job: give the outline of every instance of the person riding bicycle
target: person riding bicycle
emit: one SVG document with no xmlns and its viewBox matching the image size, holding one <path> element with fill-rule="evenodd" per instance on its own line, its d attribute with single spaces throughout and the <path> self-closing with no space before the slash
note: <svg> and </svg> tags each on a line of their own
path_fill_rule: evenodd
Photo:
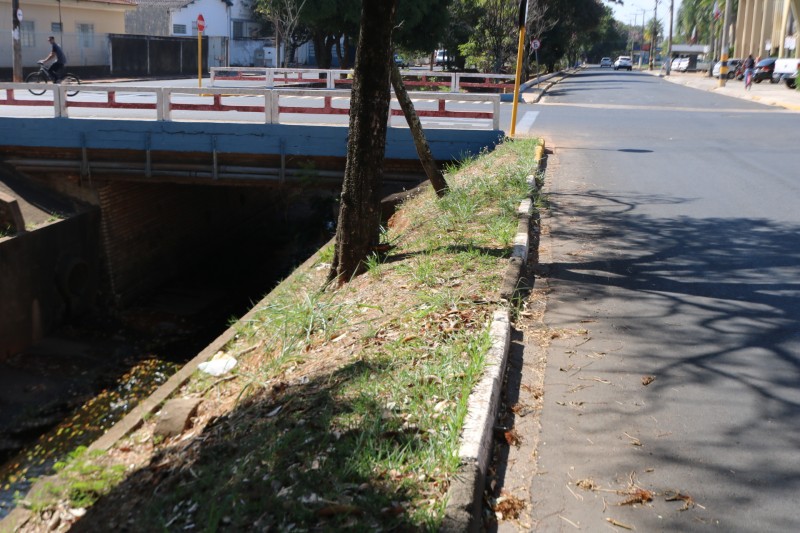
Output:
<svg viewBox="0 0 800 533">
<path fill-rule="evenodd" d="M 753 77 L 756 63 L 751 53 L 744 62 L 743 68 L 744 76 L 744 80 L 747 88 L 751 82 Z"/>
<path fill-rule="evenodd" d="M 51 36 L 47 39 L 52 46 L 50 54 L 39 62 L 46 63 L 54 58 L 55 60 L 47 69 L 54 82 L 57 83 L 62 79 L 67 62 L 66 57 L 62 49 L 55 41 L 55 37 Z"/>
</svg>

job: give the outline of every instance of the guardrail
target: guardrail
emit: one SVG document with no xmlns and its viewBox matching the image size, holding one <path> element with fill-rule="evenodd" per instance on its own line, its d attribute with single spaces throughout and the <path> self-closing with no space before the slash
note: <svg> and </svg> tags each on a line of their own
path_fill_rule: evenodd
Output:
<svg viewBox="0 0 800 533">
<path fill-rule="evenodd" d="M 212 87 L 224 86 L 239 87 L 246 85 L 270 88 L 285 86 L 316 86 L 328 89 L 351 88 L 353 80 L 353 70 L 252 67 L 212 67 L 210 71 L 210 83 Z M 513 92 L 515 75 L 435 71 L 401 70 L 404 83 L 408 88 L 446 89 L 451 92 L 472 91 L 495 92 Z"/>
<path fill-rule="evenodd" d="M 45 95 L 33 96 L 28 91 L 32 85 L 21 83 L 0 83 L 0 106 L 53 107 L 53 117 L 69 118 L 70 109 L 151 110 L 153 114 L 143 120 L 175 121 L 174 112 L 183 111 L 198 113 L 211 112 L 224 114 L 205 117 L 214 121 L 237 120 L 237 113 L 257 114 L 259 122 L 270 124 L 289 123 L 285 115 L 349 115 L 349 91 L 333 90 L 231 88 L 187 88 L 140 86 L 121 86 L 98 84 L 80 86 L 80 93 L 70 97 L 66 93 L 74 91 L 76 86 L 47 85 Z M 441 117 L 452 119 L 486 120 L 494 130 L 499 130 L 500 96 L 423 92 L 415 92 L 413 98 L 418 115 L 422 118 Z M 393 98 L 390 118 L 404 114 Z M 198 120 L 198 116 L 194 115 L 183 120 Z M 298 105 L 297 99 L 303 99 L 302 103 L 315 105 Z M 468 109 L 454 109 L 455 103 Z M 129 118 L 121 115 L 107 118 Z M 44 86 L 36 85 L 40 91 Z"/>
</svg>

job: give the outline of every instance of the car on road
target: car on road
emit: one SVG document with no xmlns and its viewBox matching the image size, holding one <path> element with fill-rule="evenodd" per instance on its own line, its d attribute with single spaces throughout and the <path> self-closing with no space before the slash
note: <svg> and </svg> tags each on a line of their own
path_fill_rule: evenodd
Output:
<svg viewBox="0 0 800 533">
<path fill-rule="evenodd" d="M 612 67 L 613 65 L 612 59 L 609 57 L 602 57 L 600 61 L 600 67 Z"/>
<path fill-rule="evenodd" d="M 406 68 L 409 66 L 407 61 L 399 54 L 394 54 L 394 63 L 400 68 Z"/>
<path fill-rule="evenodd" d="M 775 66 L 776 58 L 766 58 L 758 62 L 755 67 L 755 71 L 753 77 L 753 81 L 756 83 L 761 83 L 761 81 L 768 80 L 772 83 L 777 83 L 773 79 L 773 74 Z"/>
<path fill-rule="evenodd" d="M 733 79 L 736 75 L 737 71 L 742 63 L 742 59 L 728 59 L 728 68 L 727 79 Z M 718 78 L 720 77 L 720 72 L 722 64 L 722 61 L 718 61 L 714 66 L 712 72 L 712 76 Z"/>
<path fill-rule="evenodd" d="M 631 72 L 632 68 L 632 61 L 630 56 L 619 56 L 615 62 L 613 66 L 614 70 L 626 69 Z"/>
</svg>

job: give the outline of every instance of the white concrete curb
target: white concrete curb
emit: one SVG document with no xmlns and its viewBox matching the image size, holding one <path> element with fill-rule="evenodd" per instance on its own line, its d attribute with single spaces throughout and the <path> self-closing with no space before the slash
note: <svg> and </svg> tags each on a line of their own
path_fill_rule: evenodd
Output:
<svg viewBox="0 0 800 533">
<path fill-rule="evenodd" d="M 467 414 L 462 432 L 459 453 L 460 470 L 452 480 L 448 491 L 445 518 L 440 531 L 451 533 L 470 531 L 475 532 L 482 530 L 482 500 L 485 478 L 491 456 L 495 421 L 497 417 L 510 343 L 511 327 L 508 307 L 495 311 L 490 329 L 491 346 L 487 355 L 484 375 L 469 397 Z M 505 278 L 515 277 L 514 286 L 518 284 L 523 268 L 528 259 L 529 247 L 529 224 L 534 209 L 531 197 L 520 202 L 517 212 L 521 222 L 515 236 L 512 256 Z M 536 156 L 540 169 L 544 158 L 544 142 L 536 148 Z M 536 176 L 528 176 L 527 181 L 532 194 L 536 186 Z"/>
</svg>

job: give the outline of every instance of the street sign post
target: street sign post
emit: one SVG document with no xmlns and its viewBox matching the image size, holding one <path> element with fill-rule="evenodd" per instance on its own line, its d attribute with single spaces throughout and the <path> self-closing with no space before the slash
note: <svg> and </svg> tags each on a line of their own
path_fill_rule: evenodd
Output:
<svg viewBox="0 0 800 533">
<path fill-rule="evenodd" d="M 203 15 L 199 14 L 196 22 L 198 33 L 198 51 L 197 55 L 198 67 L 198 87 L 202 87 L 202 34 L 205 28 L 205 21 Z"/>
</svg>

